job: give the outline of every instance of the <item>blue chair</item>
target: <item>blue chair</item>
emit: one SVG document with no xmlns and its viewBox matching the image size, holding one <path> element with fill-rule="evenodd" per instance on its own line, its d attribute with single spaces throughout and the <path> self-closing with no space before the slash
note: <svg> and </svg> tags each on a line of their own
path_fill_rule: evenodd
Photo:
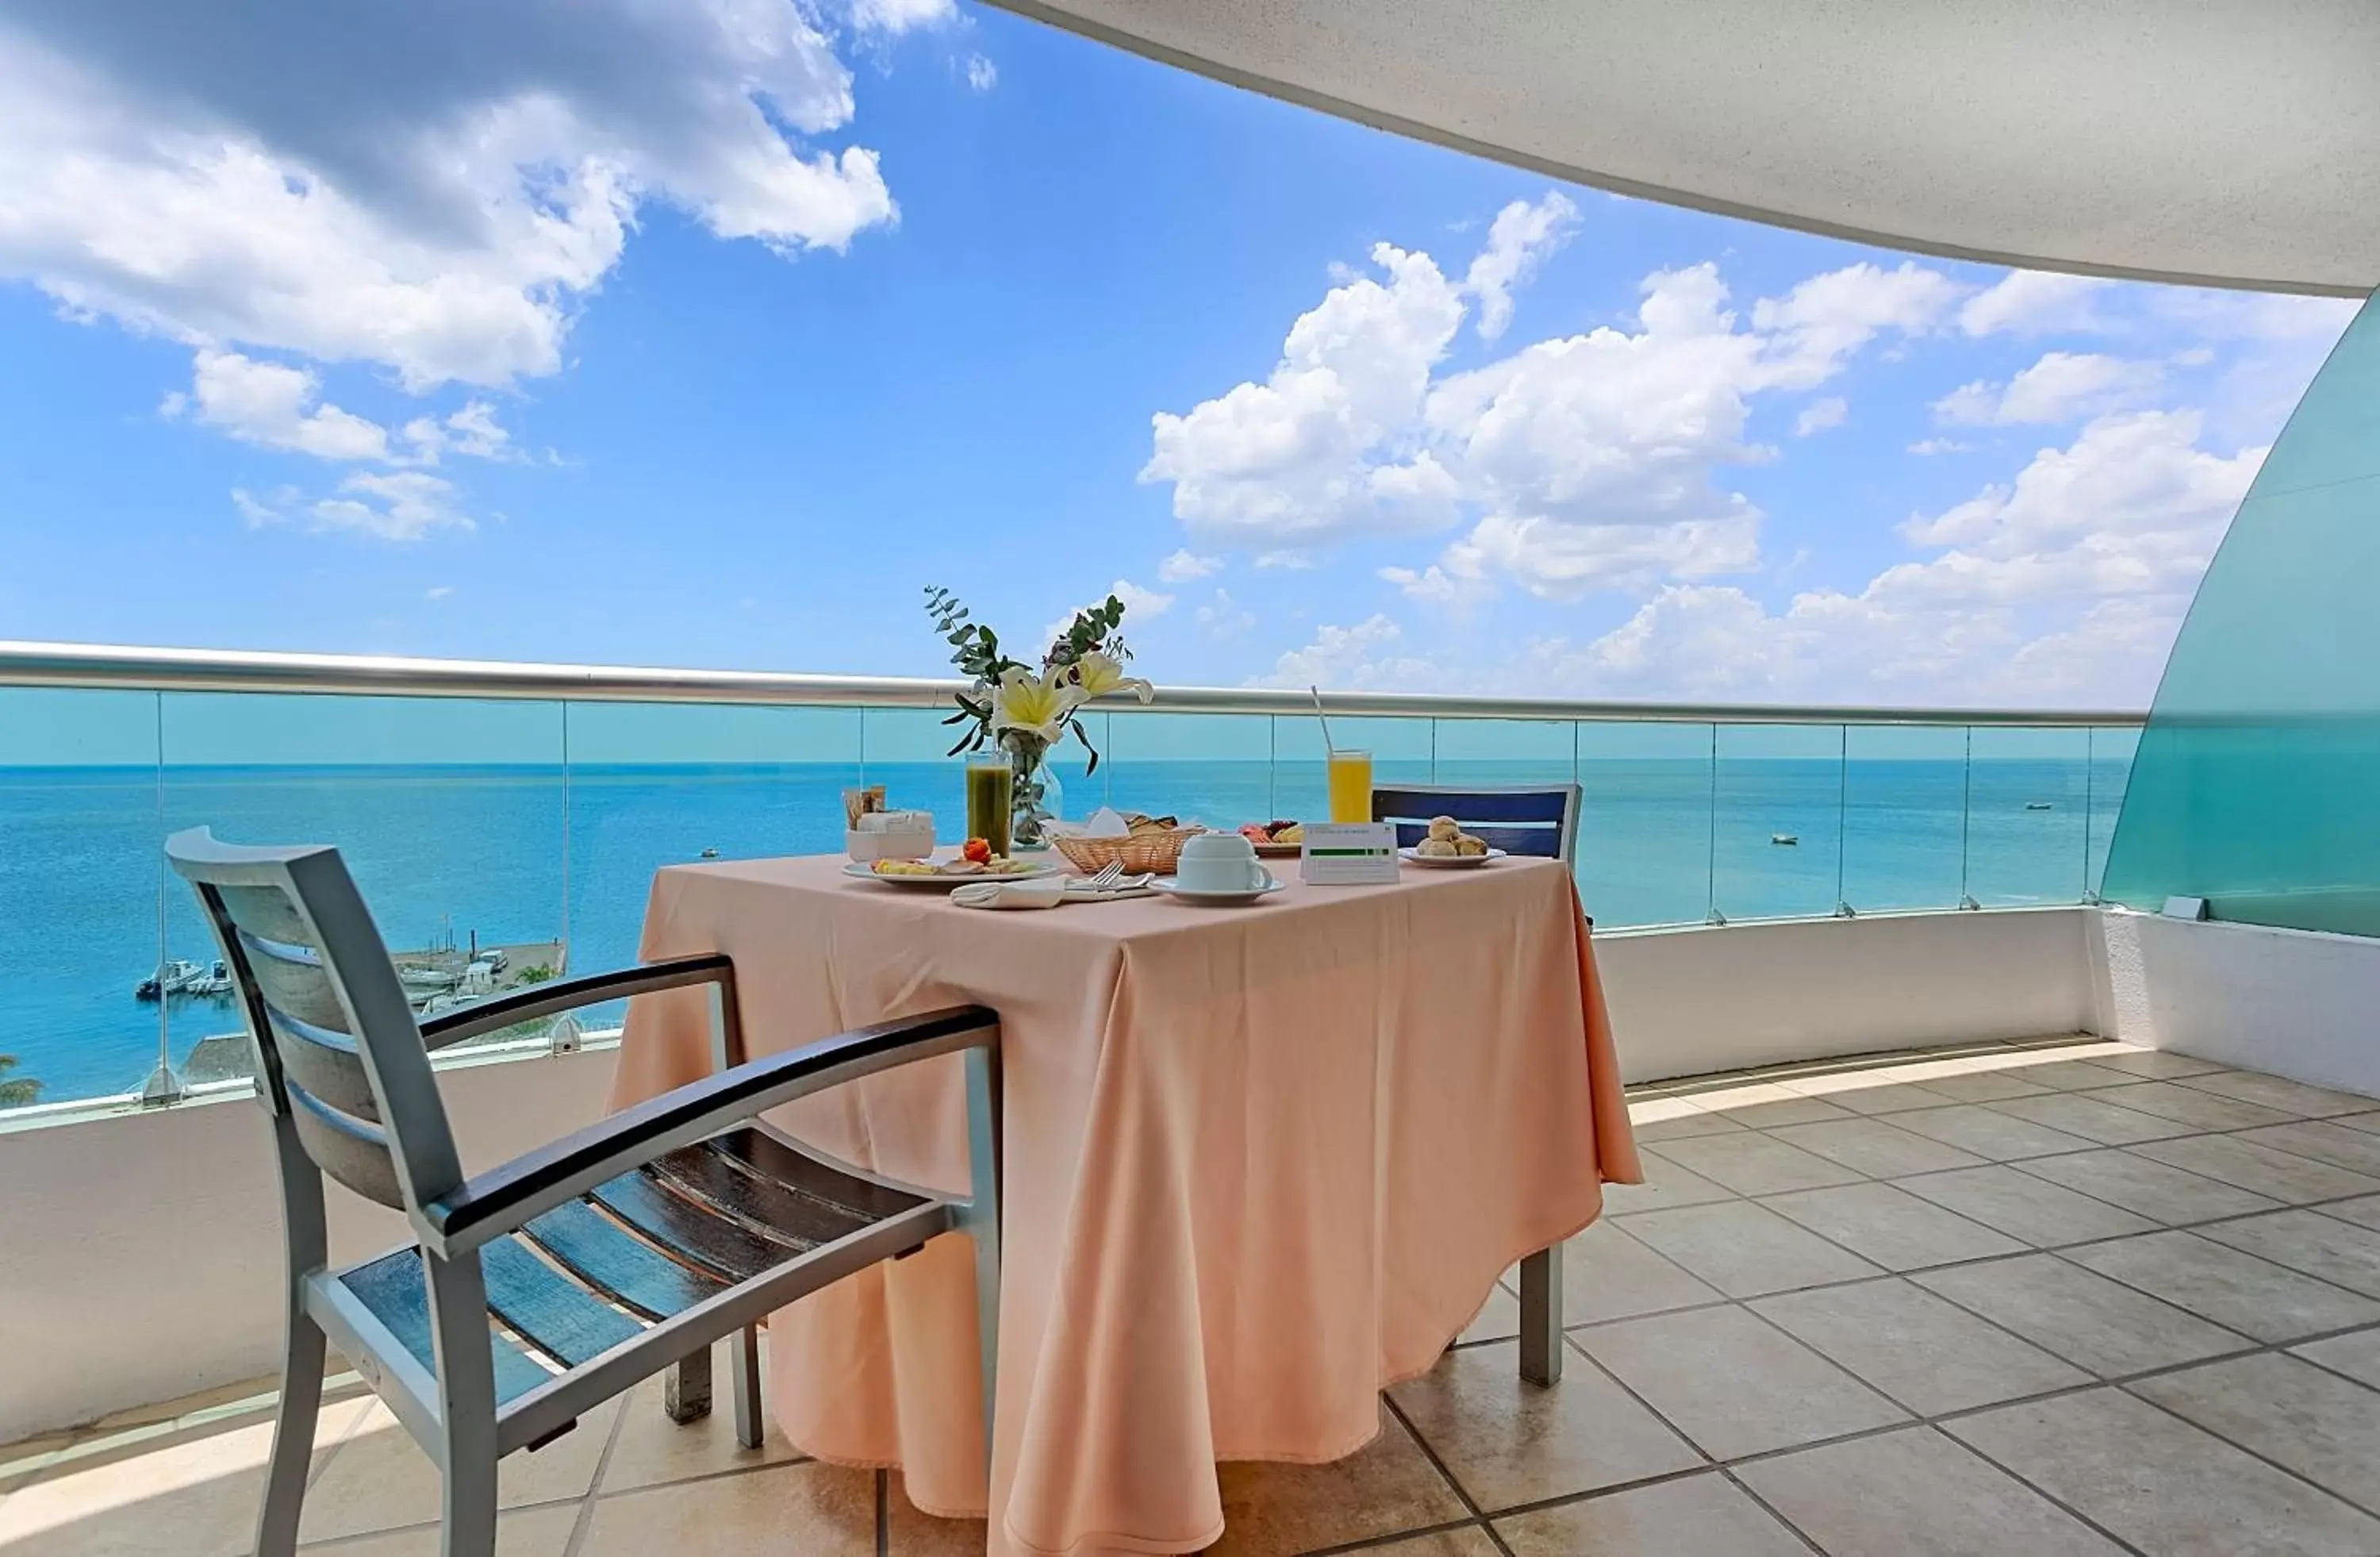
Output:
<svg viewBox="0 0 2380 1557">
<path fill-rule="evenodd" d="M 1467 833 L 1509 854 L 1572 861 L 1582 795 L 1580 785 L 1472 787 L 1437 785 L 1375 785 L 1372 802 L 1372 820 L 1395 823 L 1399 846 L 1411 847 L 1425 836 L 1429 820 L 1449 815 Z"/>
<path fill-rule="evenodd" d="M 1573 861 L 1582 788 L 1576 783 L 1552 785 L 1476 786 L 1411 785 L 1373 787 L 1372 820 L 1394 824 L 1400 847 L 1413 846 L 1426 835 L 1431 819 L 1450 816 L 1468 833 L 1508 854 Z M 1520 1265 L 1521 1305 L 1519 1372 L 1525 1381 L 1545 1386 L 1559 1382 L 1563 1368 L 1561 1263 L 1560 1246 L 1524 1257 Z"/>
</svg>

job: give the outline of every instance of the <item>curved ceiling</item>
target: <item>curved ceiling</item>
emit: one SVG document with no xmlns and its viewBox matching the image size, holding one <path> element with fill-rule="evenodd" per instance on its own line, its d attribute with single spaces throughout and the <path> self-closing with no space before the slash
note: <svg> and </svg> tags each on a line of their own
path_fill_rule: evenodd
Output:
<svg viewBox="0 0 2380 1557">
<path fill-rule="evenodd" d="M 1356 120 L 1609 190 L 1945 256 L 2143 279 L 2361 296 L 2380 286 L 2380 2 L 2345 0 L 992 0 L 1009 9 L 1215 78 Z"/>
</svg>

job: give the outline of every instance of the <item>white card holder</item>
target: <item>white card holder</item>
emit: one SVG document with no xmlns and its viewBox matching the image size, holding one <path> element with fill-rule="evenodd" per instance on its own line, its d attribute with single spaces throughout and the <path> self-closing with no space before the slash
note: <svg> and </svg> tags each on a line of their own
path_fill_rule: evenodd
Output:
<svg viewBox="0 0 2380 1557">
<path fill-rule="evenodd" d="M 1300 859 L 1300 881 L 1310 885 L 1395 883 L 1401 877 L 1394 826 L 1385 822 L 1342 823 L 1305 823 Z"/>
</svg>

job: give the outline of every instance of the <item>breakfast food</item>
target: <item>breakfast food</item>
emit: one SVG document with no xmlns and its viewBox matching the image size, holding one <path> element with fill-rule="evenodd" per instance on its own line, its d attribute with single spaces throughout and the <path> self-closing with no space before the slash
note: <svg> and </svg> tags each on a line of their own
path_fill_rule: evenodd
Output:
<svg viewBox="0 0 2380 1557">
<path fill-rule="evenodd" d="M 1461 835 L 1459 826 L 1452 817 L 1441 815 L 1432 819 L 1427 825 L 1427 836 L 1428 840 L 1451 842 Z"/>
<path fill-rule="evenodd" d="M 965 840 L 962 851 L 962 858 L 978 864 L 988 864 L 993 857 L 988 840 L 977 837 Z"/>
<path fill-rule="evenodd" d="M 928 861 L 894 858 L 880 858 L 871 863 L 869 870 L 878 876 L 931 876 L 939 873 L 936 866 Z"/>
<path fill-rule="evenodd" d="M 1175 831 L 1180 825 L 1178 819 L 1172 815 L 1152 817 L 1140 813 L 1125 813 L 1123 819 L 1130 833 L 1135 835 L 1146 833 Z"/>
<path fill-rule="evenodd" d="M 1448 858 L 1486 856 L 1489 851 L 1485 840 L 1463 831 L 1453 818 L 1441 815 L 1431 820 L 1427 825 L 1426 835 L 1414 845 L 1413 853 L 1417 858 Z"/>
<path fill-rule="evenodd" d="M 1304 843 L 1305 832 L 1303 823 L 1292 821 L 1277 820 L 1264 823 L 1252 822 L 1244 824 L 1237 830 L 1253 844 L 1260 846 L 1269 845 L 1295 845 Z"/>
<path fill-rule="evenodd" d="M 868 868 L 877 876 L 922 877 L 961 877 L 1024 874 L 1037 870 L 1036 864 L 1006 856 L 990 855 L 987 847 L 981 859 L 969 855 L 941 861 L 886 858 L 874 861 Z"/>
</svg>

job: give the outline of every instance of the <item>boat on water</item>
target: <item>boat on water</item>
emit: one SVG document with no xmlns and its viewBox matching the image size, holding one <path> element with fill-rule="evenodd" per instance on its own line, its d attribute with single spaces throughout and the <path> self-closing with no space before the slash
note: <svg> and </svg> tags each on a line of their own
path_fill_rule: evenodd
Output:
<svg viewBox="0 0 2380 1557">
<path fill-rule="evenodd" d="M 137 1000 L 152 1002 L 167 996 L 188 992 L 190 984 L 207 978 L 207 970 L 198 963 L 185 959 L 173 959 L 162 965 L 154 974 L 138 984 L 135 992 Z"/>
<path fill-rule="evenodd" d="M 2027 802 L 2023 809 L 2029 811 L 2046 811 L 2054 809 L 2053 803 L 2045 801 Z"/>
<path fill-rule="evenodd" d="M 1798 834 L 1787 833 L 1772 833 L 1770 841 L 1773 846 L 1798 846 L 1799 841 Z"/>
<path fill-rule="evenodd" d="M 709 846 L 701 849 L 699 858 L 706 859 L 714 859 L 720 858 L 720 850 L 714 846 Z"/>
</svg>

